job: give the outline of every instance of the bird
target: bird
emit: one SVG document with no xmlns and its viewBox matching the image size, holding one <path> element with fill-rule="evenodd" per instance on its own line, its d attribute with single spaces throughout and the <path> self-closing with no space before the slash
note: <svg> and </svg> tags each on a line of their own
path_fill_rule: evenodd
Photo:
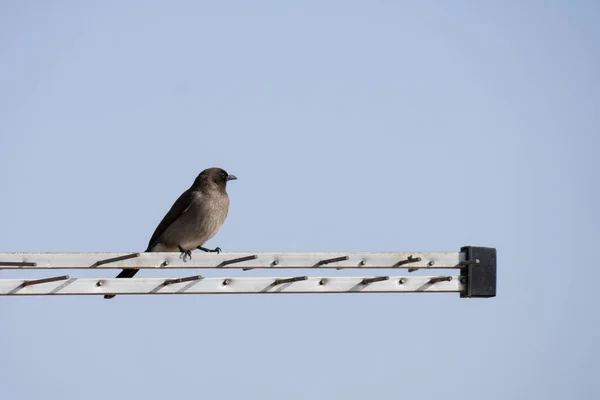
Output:
<svg viewBox="0 0 600 400">
<path fill-rule="evenodd" d="M 184 262 L 191 258 L 191 252 L 196 249 L 206 252 L 221 252 L 220 246 L 210 250 L 202 246 L 215 235 L 224 223 L 228 214 L 230 201 L 226 188 L 228 182 L 237 179 L 236 175 L 229 174 L 223 169 L 214 167 L 206 169 L 199 174 L 189 188 L 183 192 L 157 226 L 149 241 L 148 246 L 145 252 L 180 252 Z M 140 269 L 123 269 L 115 278 L 132 278 Z M 116 295 L 105 295 L 104 299 L 111 299 Z"/>
</svg>

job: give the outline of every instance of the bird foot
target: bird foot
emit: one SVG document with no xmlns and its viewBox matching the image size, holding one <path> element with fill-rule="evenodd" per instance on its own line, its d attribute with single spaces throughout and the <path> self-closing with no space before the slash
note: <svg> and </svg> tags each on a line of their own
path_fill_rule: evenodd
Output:
<svg viewBox="0 0 600 400">
<path fill-rule="evenodd" d="M 187 262 L 187 259 L 191 259 L 192 258 L 191 253 L 192 253 L 191 250 L 186 250 L 184 249 L 180 246 L 178 246 L 179 249 L 181 253 L 180 256 L 184 262 Z"/>
<path fill-rule="evenodd" d="M 222 251 L 220 247 L 216 247 L 215 249 L 208 249 L 201 246 L 200 246 L 196 248 L 205 252 L 216 252 L 218 254 Z"/>
</svg>

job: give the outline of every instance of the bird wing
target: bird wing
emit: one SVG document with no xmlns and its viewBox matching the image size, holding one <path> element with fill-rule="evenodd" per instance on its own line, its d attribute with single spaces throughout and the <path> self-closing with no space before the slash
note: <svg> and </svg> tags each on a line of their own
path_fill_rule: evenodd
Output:
<svg viewBox="0 0 600 400">
<path fill-rule="evenodd" d="M 148 247 L 146 251 L 149 251 L 156 243 L 169 226 L 174 222 L 188 209 L 191 204 L 192 200 L 192 193 L 191 188 L 181 194 L 179 198 L 175 202 L 167 213 L 163 218 L 155 230 L 149 242 Z"/>
</svg>

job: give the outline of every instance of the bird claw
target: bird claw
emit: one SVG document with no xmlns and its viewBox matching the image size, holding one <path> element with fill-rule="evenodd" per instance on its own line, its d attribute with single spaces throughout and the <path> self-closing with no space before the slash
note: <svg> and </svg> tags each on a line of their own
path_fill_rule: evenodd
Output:
<svg viewBox="0 0 600 400">
<path fill-rule="evenodd" d="M 208 249 L 204 247 L 200 246 L 196 248 L 205 252 L 216 252 L 218 254 L 223 250 L 219 247 L 214 248 L 216 249 Z"/>
<path fill-rule="evenodd" d="M 187 262 L 187 259 L 191 259 L 191 250 L 184 250 L 181 255 L 182 260 L 185 262 Z"/>
<path fill-rule="evenodd" d="M 192 258 L 191 253 L 192 253 L 191 250 L 186 250 L 184 249 L 180 246 L 178 246 L 180 251 L 181 252 L 180 257 L 183 261 L 183 262 L 187 262 L 187 259 L 191 259 Z"/>
</svg>

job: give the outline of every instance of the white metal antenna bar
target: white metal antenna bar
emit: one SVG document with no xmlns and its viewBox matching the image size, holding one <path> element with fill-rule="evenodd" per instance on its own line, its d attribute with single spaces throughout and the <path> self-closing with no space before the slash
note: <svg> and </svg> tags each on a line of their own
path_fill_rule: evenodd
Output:
<svg viewBox="0 0 600 400">
<path fill-rule="evenodd" d="M 0 253 L 0 269 L 182 269 L 205 268 L 227 269 L 328 268 L 344 269 L 348 268 L 379 269 L 407 268 L 409 272 L 420 269 L 451 268 L 458 269 L 460 276 L 406 277 L 379 276 L 363 277 L 317 277 L 299 276 L 283 278 L 274 277 L 246 278 L 220 277 L 205 278 L 199 275 L 174 278 L 131 278 L 127 279 L 111 278 L 71 278 L 67 275 L 38 279 L 0 279 L 0 295 L 58 295 L 189 294 L 343 293 L 459 292 L 461 297 L 476 298 L 496 297 L 496 249 L 488 247 L 463 246 L 460 252 L 319 252 L 294 253 L 290 252 L 230 253 L 217 254 L 195 252 L 192 259 L 175 253 Z"/>
<path fill-rule="evenodd" d="M 296 268 L 334 268 L 338 269 L 357 268 L 400 268 L 417 269 L 462 268 L 466 259 L 464 252 L 295 252 L 219 253 L 221 254 L 197 252 L 192 253 L 192 258 L 184 261 L 179 253 L 4 253 L 0 253 L 0 269 L 119 269 L 126 268 L 146 269 L 167 268 L 184 269 L 215 268 L 219 269 Z"/>
<path fill-rule="evenodd" d="M 204 278 L 200 276 L 194 276 L 183 278 L 152 278 L 108 279 L 72 278 L 64 276 L 60 277 L 35 280 L 9 279 L 0 280 L 0 295 L 100 295 L 115 294 L 119 295 L 132 294 L 234 294 L 309 293 L 404 293 L 435 292 L 463 292 L 465 288 L 462 278 L 455 276 L 438 276 L 434 277 L 418 276 L 402 277 L 398 276 L 372 277 L 326 277 L 240 278 Z"/>
</svg>

